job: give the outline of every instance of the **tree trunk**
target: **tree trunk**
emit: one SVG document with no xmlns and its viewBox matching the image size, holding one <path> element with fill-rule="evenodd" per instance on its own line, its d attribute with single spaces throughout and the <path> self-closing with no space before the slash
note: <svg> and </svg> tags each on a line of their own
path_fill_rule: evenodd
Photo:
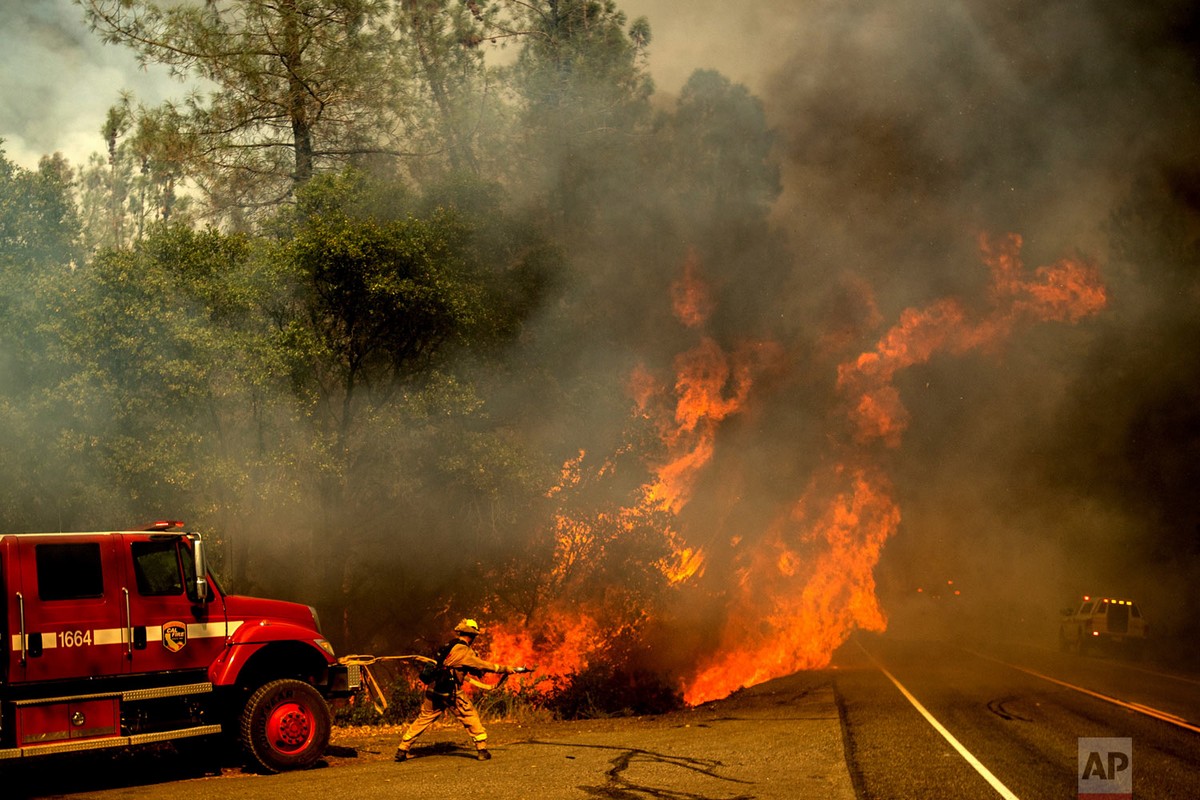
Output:
<svg viewBox="0 0 1200 800">
<path fill-rule="evenodd" d="M 294 157 L 293 188 L 298 188 L 306 183 L 313 175 L 313 152 L 312 129 L 308 114 L 308 90 L 301 77 L 303 62 L 300 27 L 294 0 L 286 0 L 281 6 L 284 31 L 283 63 L 289 75 L 288 112 L 292 130 Z"/>
</svg>

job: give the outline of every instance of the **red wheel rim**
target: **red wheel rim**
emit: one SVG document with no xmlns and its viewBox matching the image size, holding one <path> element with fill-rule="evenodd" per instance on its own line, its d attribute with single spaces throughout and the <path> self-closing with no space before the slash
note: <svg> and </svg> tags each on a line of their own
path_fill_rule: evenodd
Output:
<svg viewBox="0 0 1200 800">
<path fill-rule="evenodd" d="M 266 725 L 266 733 L 269 740 L 276 749 L 285 752 L 295 752 L 301 750 L 311 742 L 315 731 L 315 720 L 313 714 L 303 705 L 293 701 L 279 704 L 271 712 Z"/>
</svg>

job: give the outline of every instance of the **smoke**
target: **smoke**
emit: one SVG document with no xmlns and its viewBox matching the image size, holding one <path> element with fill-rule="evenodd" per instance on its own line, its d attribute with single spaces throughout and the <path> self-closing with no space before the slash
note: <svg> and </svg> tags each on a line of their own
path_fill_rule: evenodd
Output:
<svg viewBox="0 0 1200 800">
<path fill-rule="evenodd" d="M 1109 305 L 1091 318 L 1019 326 L 992 347 L 940 353 L 896 371 L 893 384 L 907 424 L 881 462 L 902 520 L 884 547 L 875 573 L 884 612 L 900 627 L 938 602 L 954 626 L 1052 642 L 1057 609 L 1084 592 L 1136 596 L 1168 639 L 1195 638 L 1188 616 L 1175 612 L 1200 573 L 1200 511 L 1189 490 L 1198 478 L 1198 327 L 1195 318 L 1198 217 L 1198 14 L 1180 1 L 1120 8 L 1075 2 L 995 4 L 978 0 L 921 6 L 875 2 L 749 2 L 731 14 L 727 4 L 670 4 L 648 1 L 621 4 L 630 17 L 647 14 L 655 32 L 648 61 L 667 109 L 694 68 L 715 68 L 755 91 L 773 128 L 783 191 L 771 210 L 774 232 L 786 238 L 786 250 L 758 241 L 755 258 L 702 263 L 702 275 L 713 282 L 714 326 L 725 349 L 765 333 L 787 352 L 787 366 L 752 388 L 743 410 L 723 423 L 712 458 L 679 519 L 686 538 L 708 550 L 707 578 L 714 595 L 733 596 L 746 576 L 750 544 L 776 554 L 766 532 L 829 458 L 836 365 L 868 352 L 905 311 L 952 299 L 976 314 L 988 304 L 989 272 L 976 246 L 980 235 L 1020 234 L 1028 267 L 1076 257 L 1098 267 Z M 682 660 L 725 645 L 709 625 L 731 613 L 727 603 L 693 604 L 685 621 L 704 630 L 672 634 Z M 660 318 L 650 337 L 665 353 L 678 342 Z M 1010 610 L 1002 624 L 978 625 L 999 603 Z M 801 557 L 820 561 L 823 548 L 814 545 Z M 757 622 L 777 631 L 766 607 Z M 731 224 L 711 237 L 739 235 Z"/>
<path fill-rule="evenodd" d="M 696 69 L 714 69 L 733 81 L 727 91 L 708 79 L 741 127 L 722 132 L 730 141 L 759 142 L 753 98 L 762 104 L 779 190 L 764 224 L 756 199 L 739 196 L 750 166 L 708 176 L 690 162 L 668 165 L 676 174 L 696 170 L 682 200 L 617 163 L 597 190 L 607 225 L 570 253 L 575 270 L 525 339 L 535 345 L 485 389 L 496 426 L 510 429 L 530 451 L 560 449 L 563 462 L 585 450 L 590 469 L 621 450 L 636 407 L 626 389 L 631 376 L 644 373 L 671 387 L 675 362 L 700 344 L 731 359 L 769 343 L 770 356 L 724 389 L 741 406 L 704 431 L 705 465 L 688 474 L 688 499 L 678 512 L 679 535 L 706 554 L 700 597 L 690 596 L 662 637 L 659 661 L 680 668 L 721 644 L 734 590 L 749 564 L 769 561 L 782 520 L 820 518 L 824 473 L 839 404 L 838 367 L 870 352 L 906 312 L 952 298 L 977 318 L 987 306 L 990 274 L 977 246 L 981 235 L 1019 234 L 1029 268 L 1077 255 L 1098 266 L 1111 302 L 1094 317 L 1019 326 L 992 347 L 941 352 L 896 371 L 891 383 L 906 414 L 906 426 L 876 465 L 900 517 L 878 511 L 891 527 L 874 572 L 884 615 L 901 624 L 920 593 L 959 597 L 969 613 L 1009 603 L 1014 634 L 1052 633 L 1052 614 L 1078 592 L 1130 594 L 1155 624 L 1196 603 L 1198 438 L 1197 212 L 1200 208 L 1196 11 L 1183 1 L 1118 6 L 1072 2 L 747 2 L 632 0 L 618 4 L 631 18 L 648 15 L 654 32 L 648 66 L 658 83 L 657 108 L 673 113 Z M 58 149 L 78 163 L 101 144 L 97 131 L 119 90 L 130 87 L 148 105 L 164 95 L 161 78 L 136 73 L 125 52 L 96 44 L 65 0 L 9 1 L 0 47 L 7 61 L 0 102 L 7 152 L 18 162 Z M 695 275 L 709 287 L 704 331 L 692 330 L 673 314 L 671 291 L 696 247 Z M 422 558 L 420 526 L 439 531 L 437 501 L 424 501 L 390 559 Z M 408 594 L 416 600 L 452 583 L 430 563 Z M 811 542 L 795 569 L 821 559 L 820 542 Z M 359 548 L 388 547 L 390 529 Z M 378 592 L 398 592 L 381 573 Z"/>
<path fill-rule="evenodd" d="M 122 92 L 132 92 L 142 102 L 152 106 L 168 97 L 181 94 L 179 83 L 171 80 L 163 68 L 152 66 L 143 71 L 130 51 L 102 44 L 85 26 L 81 9 L 70 0 L 1 0 L 0 11 L 5 22 L 0 28 L 0 64 L 5 78 L 0 84 L 0 133 L 7 156 L 18 165 L 32 170 L 41 156 L 60 151 L 75 165 L 85 164 L 89 155 L 105 148 L 100 131 L 108 109 L 119 101 Z"/>
<path fill-rule="evenodd" d="M 1076 3 L 747 3 L 731 15 L 726 4 L 623 3 L 631 15 L 648 14 L 655 31 L 650 63 L 663 94 L 675 93 L 689 67 L 717 67 L 755 90 L 774 129 L 783 190 L 771 218 L 788 243 L 788 265 L 754 264 L 736 280 L 765 287 L 760 295 L 730 311 L 730 294 L 715 293 L 725 331 L 773 331 L 794 357 L 781 394 L 753 396 L 755 426 L 734 421 L 724 430 L 708 480 L 684 518 L 703 542 L 743 534 L 749 523 L 801 491 L 823 445 L 821 432 L 836 360 L 867 351 L 904 310 L 952 296 L 975 308 L 984 303 L 988 274 L 975 247 L 978 234 L 1021 234 L 1030 266 L 1080 254 L 1099 266 L 1112 303 L 1093 319 L 1017 329 L 1008 341 L 978 352 L 942 354 L 897 373 L 896 385 L 910 419 L 900 444 L 885 461 L 902 515 L 901 527 L 885 546 L 877 572 L 885 607 L 901 622 L 921 589 L 954 585 L 966 617 L 1000 601 L 1012 608 L 1010 634 L 1051 640 L 1056 610 L 1083 591 L 1137 596 L 1168 635 L 1183 633 L 1175 608 L 1198 573 L 1198 508 L 1186 489 L 1200 477 L 1195 389 L 1200 374 L 1195 321 L 1197 247 L 1197 13 L 1182 2 L 1118 7 Z M 741 500 L 717 512 L 718 500 L 736 495 Z"/>
</svg>

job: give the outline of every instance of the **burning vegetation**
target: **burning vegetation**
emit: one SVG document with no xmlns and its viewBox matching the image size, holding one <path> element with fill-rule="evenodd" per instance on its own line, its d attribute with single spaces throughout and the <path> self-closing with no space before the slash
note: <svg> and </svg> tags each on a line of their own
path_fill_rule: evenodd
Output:
<svg viewBox="0 0 1200 800">
<path fill-rule="evenodd" d="M 609 547 L 626 532 L 657 520 L 664 550 L 658 592 L 617 627 L 604 609 L 581 608 L 572 601 L 543 619 L 524 620 L 516 632 L 502 626 L 493 643 L 493 654 L 504 662 L 545 664 L 547 674 L 578 674 L 596 657 L 603 659 L 609 636 L 657 630 L 668 635 L 682 622 L 670 614 L 694 592 L 720 598 L 718 631 L 710 646 L 690 656 L 697 669 L 682 677 L 681 694 L 689 705 L 720 698 L 735 690 L 804 669 L 822 668 L 855 629 L 883 631 L 887 621 L 876 597 L 874 571 L 886 542 L 898 529 L 901 517 L 881 451 L 900 447 L 908 416 L 893 380 L 898 372 L 942 355 L 957 356 L 972 350 L 998 351 L 1021 323 L 1074 322 L 1099 313 L 1106 304 L 1105 289 L 1094 265 L 1068 258 L 1028 273 L 1020 259 L 1021 237 L 1012 234 L 998 240 L 981 236 L 980 251 L 990 274 L 987 306 L 974 313 L 957 299 L 942 299 L 922 309 L 906 309 L 872 349 L 838 365 L 835 379 L 838 401 L 830 411 L 828 449 L 808 482 L 762 531 L 694 530 L 681 519 L 698 477 L 713 459 L 721 423 L 751 406 L 775 400 L 755 387 L 754 376 L 767 368 L 786 369 L 778 343 L 752 343 L 731 354 L 701 332 L 714 296 L 702 278 L 695 254 L 690 254 L 672 291 L 676 319 L 700 337 L 699 343 L 675 358 L 675 379 L 671 389 L 639 366 L 630 381 L 635 413 L 651 421 L 659 439 L 658 458 L 644 461 L 652 478 L 637 491 L 638 505 L 592 521 L 556 516 L 553 577 L 566 600 L 571 592 L 561 577 L 602 562 L 604 554 L 586 549 L 601 546 L 591 525 L 614 524 Z M 722 538 L 721 557 L 734 565 L 721 586 L 706 581 L 704 541 Z M 564 481 L 551 494 L 579 485 L 583 453 L 564 466 Z M 539 637 L 528 634 L 531 625 L 570 633 Z M 616 468 L 609 460 L 595 474 L 599 480 Z"/>
<path fill-rule="evenodd" d="M 1196 446 L 1198 169 L 1194 83 L 1177 79 L 1183 45 L 1141 46 L 1159 18 L 1131 27 L 1122 12 L 1094 9 L 1087 25 L 1027 21 L 1063 11 L 1028 1 L 1016 16 L 981 1 L 946 9 L 770 3 L 741 10 L 778 36 L 754 90 L 705 67 L 664 93 L 650 80 L 651 26 L 610 2 L 284 3 L 85 0 L 81 5 L 98 35 L 207 89 L 152 109 L 121 97 L 101 129 L 103 155 L 77 166 L 56 155 L 29 171 L 0 158 L 0 436 L 12 457 L 0 465 L 4 530 L 99 529 L 179 513 L 205 533 L 232 589 L 313 602 L 339 652 L 432 652 L 457 617 L 479 617 L 493 659 L 539 665 L 519 686 L 584 710 L 603 686 L 615 695 L 603 710 L 706 701 L 795 670 L 821 668 L 854 631 L 888 627 L 888 591 L 928 561 L 959 579 L 1012 569 L 1057 594 L 1083 540 L 1105 555 L 1086 565 L 1088 585 L 1124 574 L 1131 552 L 1148 571 L 1128 594 L 1196 604 Z M 678 4 L 649 2 L 670 26 L 702 25 Z"/>
</svg>

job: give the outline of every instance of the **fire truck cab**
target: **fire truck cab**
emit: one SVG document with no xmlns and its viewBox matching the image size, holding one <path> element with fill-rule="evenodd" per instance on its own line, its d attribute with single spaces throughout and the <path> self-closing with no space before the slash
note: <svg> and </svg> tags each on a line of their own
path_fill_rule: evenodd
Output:
<svg viewBox="0 0 1200 800">
<path fill-rule="evenodd" d="M 229 736 L 239 740 L 253 765 L 270 772 L 306 767 L 318 759 L 327 745 L 331 722 L 326 698 L 351 694 L 358 686 L 358 671 L 338 665 L 331 646 L 321 633 L 315 610 L 301 604 L 226 594 L 207 570 L 201 536 L 183 531 L 181 523 L 163 522 L 138 531 L 0 535 L 0 763 L 6 760 L 206 736 Z"/>
</svg>

